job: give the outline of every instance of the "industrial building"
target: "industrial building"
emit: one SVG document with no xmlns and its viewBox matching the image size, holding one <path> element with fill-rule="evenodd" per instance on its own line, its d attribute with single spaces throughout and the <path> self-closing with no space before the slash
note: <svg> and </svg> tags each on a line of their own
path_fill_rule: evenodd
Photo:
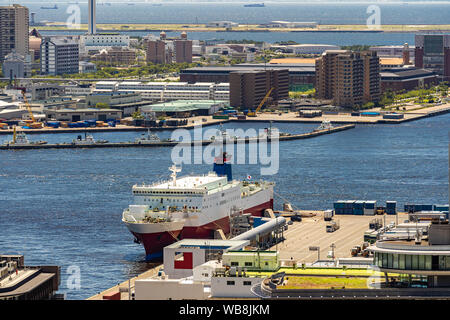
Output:
<svg viewBox="0 0 450 320">
<path fill-rule="evenodd" d="M 122 92 L 130 92 L 139 93 L 143 99 L 155 101 L 186 100 L 229 100 L 229 83 L 213 83 L 201 82 L 197 83 L 177 82 L 150 82 L 128 81 L 119 82 L 117 81 L 101 81 L 96 83 L 95 92 L 115 91 Z"/>
<path fill-rule="evenodd" d="M 273 89 L 270 95 L 271 103 L 276 103 L 280 100 L 287 99 L 289 96 L 289 73 L 288 69 L 281 69 L 277 70 L 265 70 L 236 71 L 230 73 L 230 106 L 242 109 L 256 109 L 269 91 Z"/>
<path fill-rule="evenodd" d="M 81 109 L 71 109 L 68 108 L 64 109 L 48 109 L 44 110 L 45 115 L 47 120 L 51 120 L 73 122 L 89 120 L 105 121 L 111 119 L 118 120 L 122 118 L 122 111 L 117 109 L 97 109 L 93 108 Z"/>
<path fill-rule="evenodd" d="M 224 107 L 228 106 L 228 101 L 204 100 L 178 100 L 169 102 L 142 106 L 140 109 L 142 113 L 147 114 L 154 114 L 157 116 L 163 115 L 161 116 L 187 117 L 196 116 L 202 115 L 205 116 L 214 114 Z"/>
<path fill-rule="evenodd" d="M 25 56 L 29 54 L 29 38 L 28 34 L 29 30 L 29 8 L 16 4 L 8 6 L 0 6 L 0 62 L 2 62 L 5 56 L 12 52 L 14 49 L 19 55 Z"/>
<path fill-rule="evenodd" d="M 450 34 L 415 34 L 415 66 L 418 68 L 423 68 L 435 72 L 439 77 L 440 81 L 450 81 Z"/>
</svg>

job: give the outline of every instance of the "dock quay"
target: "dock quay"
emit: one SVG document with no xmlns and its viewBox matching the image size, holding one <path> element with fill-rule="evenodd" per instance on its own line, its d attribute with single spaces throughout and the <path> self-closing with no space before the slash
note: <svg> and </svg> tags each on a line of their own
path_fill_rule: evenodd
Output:
<svg viewBox="0 0 450 320">
<path fill-rule="evenodd" d="M 257 143 L 261 141 L 258 137 L 253 138 L 247 137 L 245 138 L 231 140 L 227 140 L 223 142 L 220 140 L 216 141 L 208 140 L 195 141 L 189 142 L 165 141 L 146 143 L 127 142 L 111 143 L 78 144 L 72 143 L 49 144 L 31 145 L 0 145 L 0 150 L 11 150 L 34 149 L 67 149 L 90 148 L 116 148 L 139 147 L 161 147 L 184 146 L 192 146 L 207 145 L 215 143 L 232 143 L 236 144 L 245 143 L 245 144 L 252 143 Z M 279 137 L 279 141 L 306 139 L 347 130 L 354 128 L 355 124 L 349 124 L 340 126 L 325 130 L 315 131 L 302 134 L 282 135 Z M 266 141 L 270 142 L 270 138 Z"/>
<path fill-rule="evenodd" d="M 352 116 L 351 113 L 324 114 L 320 116 L 312 118 L 299 117 L 297 112 L 293 112 L 277 114 L 273 113 L 262 113 L 255 117 L 248 117 L 244 120 L 234 119 L 229 120 L 232 122 L 269 122 L 271 121 L 279 123 L 311 123 L 309 124 L 321 123 L 324 121 L 329 121 L 334 124 L 386 124 L 400 124 L 406 122 L 418 120 L 429 117 L 438 116 L 444 114 L 450 113 L 450 104 L 445 104 L 426 108 L 422 108 L 415 106 L 410 109 L 400 113 L 404 115 L 402 119 L 384 119 L 381 110 L 365 110 L 363 111 L 378 113 L 378 115 L 370 116 Z"/>
<path fill-rule="evenodd" d="M 86 299 L 87 300 L 107 300 L 106 298 L 118 295 L 120 296 L 120 300 L 128 300 L 130 299 L 128 290 L 131 289 L 132 293 L 134 289 L 134 284 L 136 280 L 149 278 L 155 276 L 158 272 L 163 266 L 162 264 L 158 264 L 150 269 L 130 279 L 118 284 L 117 285 L 96 294 Z"/>
</svg>

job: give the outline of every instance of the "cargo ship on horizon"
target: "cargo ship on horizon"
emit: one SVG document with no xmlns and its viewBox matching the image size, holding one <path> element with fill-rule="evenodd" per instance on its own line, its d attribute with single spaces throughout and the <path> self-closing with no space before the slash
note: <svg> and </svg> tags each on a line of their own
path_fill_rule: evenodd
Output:
<svg viewBox="0 0 450 320">
<path fill-rule="evenodd" d="M 169 168 L 172 172 L 170 181 L 157 182 L 151 185 L 133 185 L 132 190 L 135 202 L 123 211 L 122 221 L 135 237 L 135 242 L 143 244 L 146 252 L 146 260 L 152 260 L 162 257 L 162 252 L 164 247 L 184 238 L 197 239 L 213 239 L 215 231 L 221 229 L 226 236 L 230 231 L 230 221 L 229 217 L 233 210 L 241 210 L 254 216 L 262 216 L 266 209 L 273 209 L 273 183 L 262 181 L 240 181 L 232 179 L 231 166 L 225 152 L 221 157 L 215 159 L 214 171 L 206 175 L 196 175 L 177 178 L 177 173 L 182 170 L 175 166 Z"/>
<path fill-rule="evenodd" d="M 256 3 L 252 4 L 244 4 L 244 7 L 265 7 L 265 4 L 263 3 Z"/>
</svg>

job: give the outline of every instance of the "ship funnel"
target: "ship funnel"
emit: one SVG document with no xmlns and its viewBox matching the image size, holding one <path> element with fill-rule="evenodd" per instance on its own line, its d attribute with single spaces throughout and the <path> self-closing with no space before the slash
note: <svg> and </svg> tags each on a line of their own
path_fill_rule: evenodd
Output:
<svg viewBox="0 0 450 320">
<path fill-rule="evenodd" d="M 222 155 L 216 158 L 215 159 L 213 170 L 218 176 L 226 176 L 228 181 L 232 181 L 232 171 L 231 164 L 226 162 L 230 161 L 230 158 L 226 152 L 223 152 Z"/>
</svg>

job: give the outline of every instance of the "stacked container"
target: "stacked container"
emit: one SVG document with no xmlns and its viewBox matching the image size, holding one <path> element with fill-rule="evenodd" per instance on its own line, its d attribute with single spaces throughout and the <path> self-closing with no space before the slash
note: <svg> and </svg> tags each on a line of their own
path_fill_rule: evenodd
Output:
<svg viewBox="0 0 450 320">
<path fill-rule="evenodd" d="M 343 214 L 344 214 L 344 207 L 345 201 L 342 200 L 338 200 L 338 201 L 334 203 L 334 210 L 336 215 Z"/>
<path fill-rule="evenodd" d="M 376 205 L 376 201 L 365 201 L 364 206 L 364 215 L 375 215 Z"/>
<path fill-rule="evenodd" d="M 396 208 L 397 201 L 386 201 L 386 213 L 390 215 L 395 215 L 397 213 Z"/>
<path fill-rule="evenodd" d="M 356 215 L 364 215 L 364 212 L 365 202 L 366 201 L 358 200 L 353 203 L 353 214 Z"/>
</svg>

